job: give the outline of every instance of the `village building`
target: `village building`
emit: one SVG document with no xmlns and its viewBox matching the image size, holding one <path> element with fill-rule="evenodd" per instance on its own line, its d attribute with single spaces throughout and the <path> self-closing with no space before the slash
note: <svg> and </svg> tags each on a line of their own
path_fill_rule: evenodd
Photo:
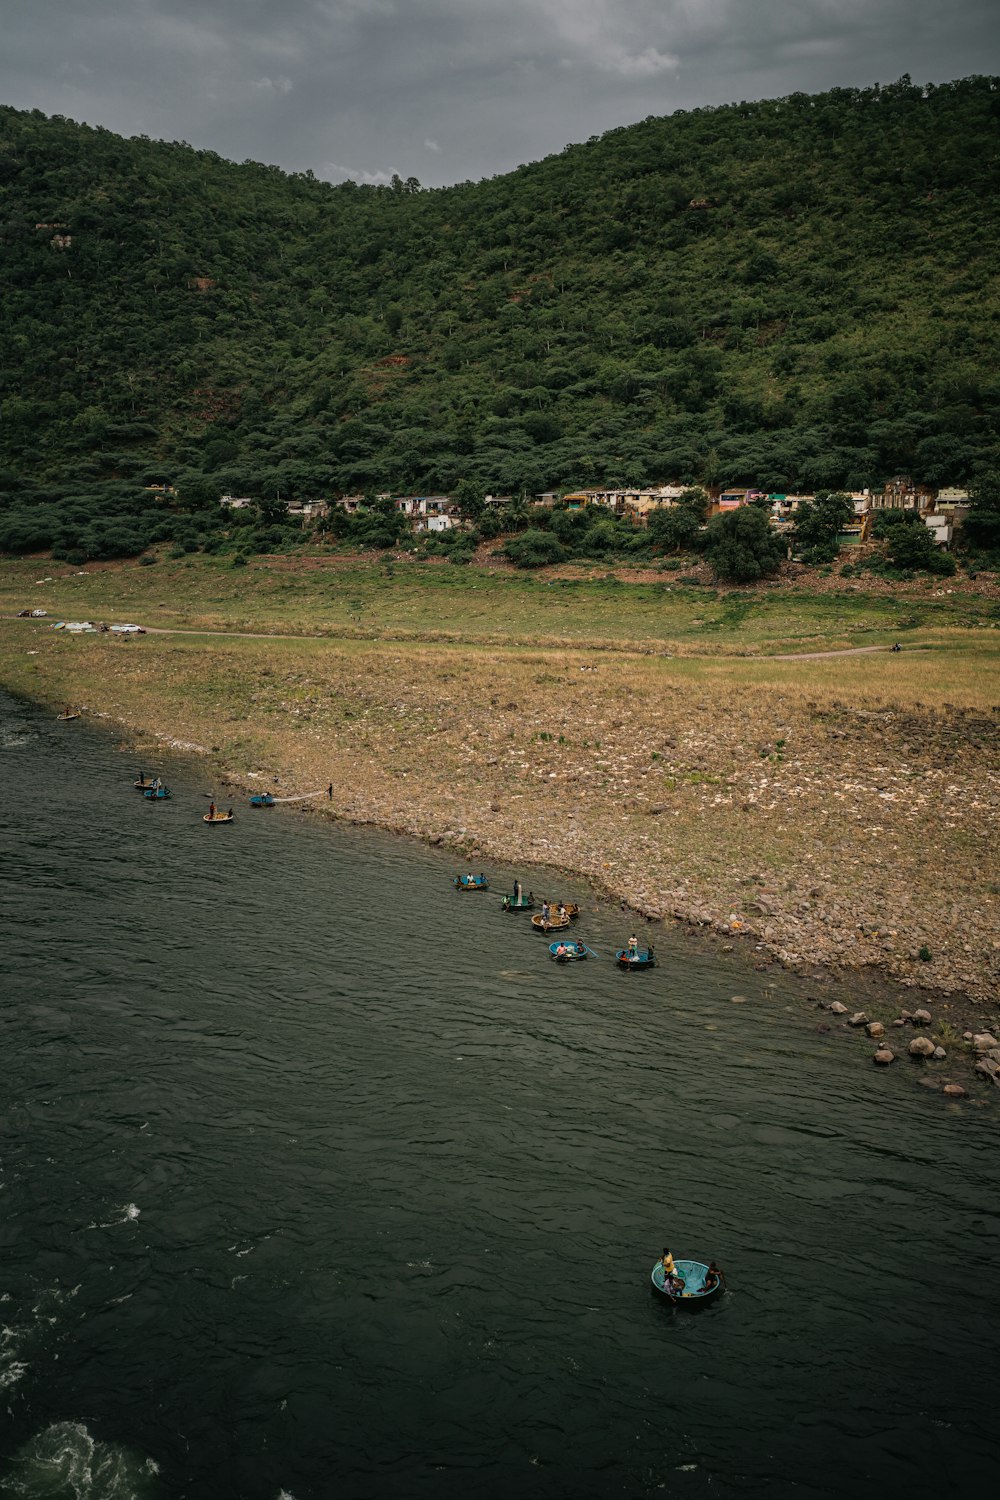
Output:
<svg viewBox="0 0 1000 1500">
<path fill-rule="evenodd" d="M 313 520 L 320 519 L 328 515 L 330 507 L 328 501 L 322 500 L 303 501 L 295 500 L 288 503 L 287 511 L 289 516 L 299 517 L 305 520 Z"/>
<path fill-rule="evenodd" d="M 420 496 L 411 495 L 397 498 L 393 503 L 397 512 L 406 517 L 414 533 L 438 533 L 450 530 L 462 524 L 460 507 L 447 495 Z"/>
<path fill-rule="evenodd" d="M 917 484 L 907 475 L 897 475 L 886 481 L 881 492 L 875 491 L 871 497 L 874 509 L 914 509 L 922 513 L 931 508 L 935 492 L 931 487 Z"/>
</svg>

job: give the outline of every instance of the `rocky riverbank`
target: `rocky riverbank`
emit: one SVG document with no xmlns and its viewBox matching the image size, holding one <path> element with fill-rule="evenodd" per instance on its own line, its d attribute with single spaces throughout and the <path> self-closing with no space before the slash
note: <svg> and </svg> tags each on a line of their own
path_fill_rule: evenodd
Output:
<svg viewBox="0 0 1000 1500">
<path fill-rule="evenodd" d="M 73 699 L 123 725 L 146 759 L 151 743 L 207 747 L 216 766 L 249 790 L 276 776 L 290 793 L 334 787 L 325 812 L 441 843 L 467 858 L 548 865 L 580 874 L 652 920 L 675 919 L 747 954 L 754 965 L 779 964 L 799 974 L 877 972 L 946 1003 L 952 1030 L 981 1032 L 1000 985 L 1000 885 L 996 833 L 1000 803 L 1000 717 L 975 666 L 883 656 L 812 662 L 672 661 L 625 652 L 487 648 L 423 643 L 148 637 L 132 643 L 99 636 L 70 640 L 38 631 L 29 653 L 8 649 L 2 665 L 10 685 L 60 703 Z"/>
</svg>

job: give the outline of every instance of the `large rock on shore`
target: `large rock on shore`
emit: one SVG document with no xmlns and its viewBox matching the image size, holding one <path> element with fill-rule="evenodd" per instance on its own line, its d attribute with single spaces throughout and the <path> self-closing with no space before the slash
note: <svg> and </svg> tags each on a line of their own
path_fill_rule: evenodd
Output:
<svg viewBox="0 0 1000 1500">
<path fill-rule="evenodd" d="M 973 1035 L 972 1039 L 973 1045 L 977 1052 L 982 1053 L 986 1053 L 1000 1046 L 996 1038 L 993 1037 L 991 1033 L 986 1032 Z"/>
<path fill-rule="evenodd" d="M 967 1092 L 961 1085 L 954 1083 L 947 1083 L 943 1089 L 943 1093 L 948 1096 L 958 1098 L 967 1097 Z"/>
<path fill-rule="evenodd" d="M 888 1047 L 882 1046 L 873 1054 L 873 1062 L 877 1065 L 882 1066 L 886 1066 L 895 1061 L 895 1055 Z"/>
<path fill-rule="evenodd" d="M 847 1015 L 847 1007 L 842 1003 L 838 1001 L 835 1001 L 830 1004 L 829 1009 L 831 1013 L 838 1015 Z"/>
<path fill-rule="evenodd" d="M 909 1044 L 908 1051 L 911 1056 L 919 1058 L 925 1058 L 932 1057 L 935 1051 L 935 1047 L 928 1037 L 916 1037 Z"/>
<path fill-rule="evenodd" d="M 868 1019 L 866 1013 L 862 1011 L 859 1011 L 850 1016 L 848 1024 L 853 1027 L 859 1027 L 868 1024 Z"/>
<path fill-rule="evenodd" d="M 885 1034 L 885 1028 L 883 1024 L 879 1022 L 869 1022 L 866 1027 L 867 1034 L 873 1039 L 877 1039 L 882 1038 Z"/>
<path fill-rule="evenodd" d="M 917 1009 L 913 1014 L 912 1018 L 914 1025 L 929 1025 L 932 1020 L 931 1013 L 925 1009 Z"/>
<path fill-rule="evenodd" d="M 991 1080 L 996 1086 L 1000 1086 L 1000 1064 L 989 1058 L 981 1058 L 975 1065 L 975 1072 Z"/>
</svg>

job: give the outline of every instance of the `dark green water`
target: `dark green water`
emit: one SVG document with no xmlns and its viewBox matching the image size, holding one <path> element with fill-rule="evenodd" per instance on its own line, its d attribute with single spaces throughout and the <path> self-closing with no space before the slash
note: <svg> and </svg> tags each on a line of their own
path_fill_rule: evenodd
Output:
<svg viewBox="0 0 1000 1500">
<path fill-rule="evenodd" d="M 134 765 L 98 734 L 0 698 L 3 938 L 0 1379 L 0 1493 L 54 1497 L 474 1497 L 939 1495 L 983 1489 L 996 1476 L 996 1122 L 991 1112 L 926 1094 L 902 1065 L 885 1075 L 862 1065 L 854 1041 L 822 1034 L 789 980 L 761 999 L 763 980 L 667 941 L 654 974 L 621 976 L 606 961 L 556 968 L 523 917 L 501 915 L 496 897 L 452 893 L 450 863 L 414 845 L 275 809 L 206 829 L 203 768 L 169 767 L 174 801 L 154 807 L 130 788 Z M 696 1315 L 673 1314 L 649 1295 L 648 1268 L 665 1241 L 679 1254 L 716 1255 L 729 1274 L 729 1295 Z M 584 916 L 580 931 L 602 955 L 625 932 L 609 910 Z"/>
</svg>

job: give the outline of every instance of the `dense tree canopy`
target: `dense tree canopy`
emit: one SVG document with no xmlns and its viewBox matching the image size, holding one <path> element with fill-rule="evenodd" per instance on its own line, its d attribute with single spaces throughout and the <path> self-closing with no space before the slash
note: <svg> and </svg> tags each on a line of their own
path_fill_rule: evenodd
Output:
<svg viewBox="0 0 1000 1500">
<path fill-rule="evenodd" d="M 1000 190 L 1000 80 L 978 77 L 939 87 L 899 84 L 678 113 L 612 132 L 503 177 L 426 192 L 412 180 L 383 189 L 331 185 L 249 161 L 239 166 L 183 145 L 120 137 L 61 118 L 0 108 L 0 546 L 114 547 L 212 534 L 218 494 L 251 495 L 269 506 L 335 492 L 396 490 L 530 493 L 563 485 L 630 485 L 658 479 L 824 490 L 873 484 L 899 470 L 930 484 L 959 484 L 996 459 L 1000 405 L 996 252 Z M 146 487 L 167 480 L 177 487 L 169 503 Z"/>
<path fill-rule="evenodd" d="M 759 507 L 748 505 L 733 511 L 717 515 L 708 524 L 701 543 L 702 549 L 716 576 L 723 581 L 738 583 L 753 582 L 776 574 L 785 556 L 785 545 L 772 530 L 766 513 Z"/>
</svg>

